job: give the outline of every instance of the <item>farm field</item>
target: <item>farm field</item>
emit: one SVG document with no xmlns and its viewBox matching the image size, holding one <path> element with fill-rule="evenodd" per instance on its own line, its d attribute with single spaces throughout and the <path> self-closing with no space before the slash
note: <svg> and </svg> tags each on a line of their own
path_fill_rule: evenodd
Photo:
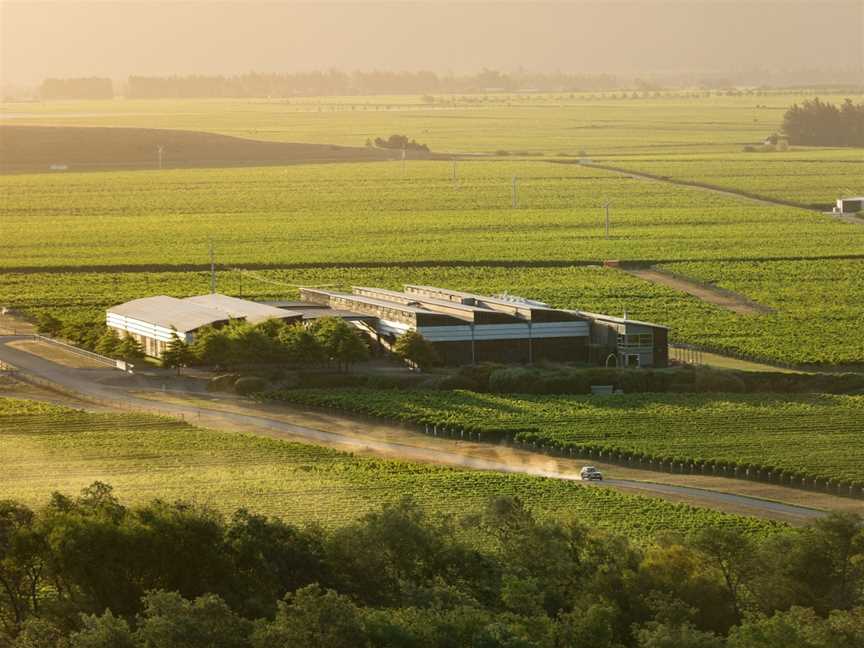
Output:
<svg viewBox="0 0 864 648">
<path fill-rule="evenodd" d="M 55 489 L 70 494 L 98 479 L 112 484 L 123 502 L 140 503 L 156 498 L 194 500 L 229 514 L 240 507 L 280 517 L 291 523 L 319 523 L 329 527 L 341 525 L 406 494 L 412 496 L 431 511 L 459 516 L 479 510 L 491 495 L 516 495 L 541 516 L 578 520 L 646 541 L 658 532 L 687 531 L 713 524 L 737 525 L 756 534 L 770 533 L 778 524 L 580 485 L 576 483 L 519 475 L 466 470 L 357 457 L 324 448 L 249 435 L 201 429 L 179 421 L 138 414 L 93 414 L 25 400 L 0 399 L 0 487 L 5 497 L 40 506 Z"/>
<path fill-rule="evenodd" d="M 451 162 L 411 161 L 403 175 L 401 162 L 259 168 L 19 175 L 0 177 L 4 200 L 0 209 L 0 232 L 5 250 L 0 266 L 6 269 L 51 267 L 158 266 L 186 267 L 207 264 L 208 241 L 213 239 L 221 264 L 349 264 L 361 262 L 496 261 L 518 260 L 524 262 L 619 259 L 648 261 L 754 259 L 781 257 L 862 255 L 864 229 L 796 208 L 756 204 L 687 187 L 633 179 L 598 169 L 536 161 L 477 161 L 458 164 L 458 184 L 454 187 Z M 614 203 L 611 238 L 605 239 L 601 207 L 606 200 Z M 518 209 L 512 209 L 512 177 L 518 176 Z"/>
<path fill-rule="evenodd" d="M 864 340 L 859 336 L 864 298 L 864 284 L 860 280 L 864 260 L 797 261 L 678 264 L 668 264 L 663 267 L 741 292 L 777 310 L 769 315 L 744 317 L 665 287 L 643 281 L 618 270 L 592 265 L 552 265 L 545 267 L 452 266 L 435 264 L 367 267 L 353 266 L 244 271 L 228 270 L 218 273 L 218 290 L 257 299 L 290 300 L 298 298 L 297 285 L 325 286 L 338 290 L 350 290 L 352 285 L 371 285 L 397 289 L 407 282 L 440 285 L 493 294 L 506 292 L 536 298 L 557 306 L 614 314 L 627 313 L 638 319 L 661 322 L 672 327 L 674 340 L 775 361 L 835 365 L 855 364 L 864 358 Z M 127 272 L 0 273 L 0 302 L 35 314 L 49 312 L 74 320 L 102 320 L 106 307 L 154 293 L 184 296 L 209 292 L 209 271 L 190 272 Z"/>
<path fill-rule="evenodd" d="M 648 181 L 572 163 L 581 148 L 602 163 L 678 177 L 688 174 L 722 186 L 809 204 L 828 204 L 855 179 L 862 160 L 856 149 L 796 149 L 782 153 L 741 153 L 742 144 L 757 142 L 777 128 L 785 108 L 813 93 L 730 96 L 681 94 L 635 99 L 586 94 L 438 97 L 429 105 L 414 97 L 343 97 L 264 100 L 60 102 L 2 106 L 3 123 L 188 128 L 271 140 L 362 145 L 366 137 L 404 131 L 438 150 L 485 152 L 520 150 L 541 155 L 464 160 L 456 164 L 456 182 L 450 161 L 317 164 L 278 167 L 10 175 L 0 176 L 0 303 L 34 312 L 51 311 L 64 317 L 99 319 L 106 305 L 160 292 L 180 296 L 207 291 L 208 245 L 214 243 L 222 290 L 233 295 L 295 299 L 297 285 L 398 285 L 421 282 L 493 293 L 507 292 L 541 299 L 558 306 L 629 315 L 671 326 L 673 340 L 774 362 L 831 366 L 862 365 L 864 354 L 860 328 L 864 312 L 864 228 L 792 206 L 769 205 L 661 182 Z M 733 290 L 775 310 L 773 314 L 744 317 L 597 265 L 606 258 L 652 264 Z M 604 238 L 602 204 L 612 202 L 612 236 Z M 518 177 L 518 209 L 511 208 L 512 177 Z"/>
<path fill-rule="evenodd" d="M 738 395 L 640 394 L 608 397 L 509 395 L 430 391 L 344 390 L 281 390 L 271 398 L 309 406 L 324 406 L 414 423 L 503 430 L 537 430 L 515 436 L 551 444 L 573 444 L 700 461 L 708 460 L 756 464 L 840 480 L 864 482 L 864 470 L 859 459 L 864 449 L 864 396 L 796 395 Z"/>
<path fill-rule="evenodd" d="M 711 185 L 767 198 L 795 203 L 808 208 L 829 211 L 834 205 L 834 198 L 862 193 L 861 183 L 864 176 L 864 154 L 858 149 L 799 149 L 788 152 L 760 152 L 713 156 L 685 156 L 677 155 L 659 158 L 627 157 L 609 163 L 631 170 L 674 179 Z"/>
<path fill-rule="evenodd" d="M 500 150 L 558 155 L 577 155 L 584 150 L 594 158 L 608 155 L 740 152 L 743 145 L 758 143 L 779 128 L 783 113 L 791 104 L 816 96 L 813 91 L 775 92 L 736 96 L 701 92 L 662 93 L 661 97 L 622 98 L 622 93 L 508 94 L 436 96 L 430 105 L 419 96 L 307 97 L 284 99 L 58 101 L 39 104 L 0 104 L 0 121 L 22 125 L 115 126 L 199 130 L 265 140 L 362 146 L 367 139 L 403 132 L 430 146 L 434 152 L 493 153 Z M 838 104 L 848 95 L 821 92 L 818 97 Z"/>
</svg>

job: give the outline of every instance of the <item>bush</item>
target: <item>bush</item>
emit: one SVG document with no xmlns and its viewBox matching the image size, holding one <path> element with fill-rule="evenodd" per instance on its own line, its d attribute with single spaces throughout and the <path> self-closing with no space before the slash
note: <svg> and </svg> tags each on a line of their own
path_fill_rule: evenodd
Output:
<svg viewBox="0 0 864 648">
<path fill-rule="evenodd" d="M 208 381 L 207 388 L 207 392 L 229 392 L 233 390 L 238 378 L 237 374 L 223 374 L 221 375 L 215 376 Z"/>
<path fill-rule="evenodd" d="M 268 386 L 268 382 L 264 379 L 256 376 L 238 378 L 234 384 L 234 389 L 237 394 L 244 395 L 259 393 L 266 390 Z"/>
</svg>

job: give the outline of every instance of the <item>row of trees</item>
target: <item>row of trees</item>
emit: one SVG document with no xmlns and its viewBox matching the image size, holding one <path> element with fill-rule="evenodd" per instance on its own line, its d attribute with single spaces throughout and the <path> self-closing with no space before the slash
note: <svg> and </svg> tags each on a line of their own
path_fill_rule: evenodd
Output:
<svg viewBox="0 0 864 648">
<path fill-rule="evenodd" d="M 202 505 L 157 501 L 130 509 L 117 500 L 109 486 L 95 482 L 74 499 L 56 493 L 40 512 L 13 501 L 0 501 L 0 645 L 15 648 L 349 648 L 453 647 L 550 648 L 581 646 L 608 648 L 859 648 L 864 643 L 864 532 L 860 516 L 832 515 L 805 529 L 780 529 L 761 541 L 734 527 L 717 526 L 686 537 L 662 536 L 647 547 L 579 525 L 538 519 L 515 498 L 492 498 L 481 513 L 457 519 L 430 516 L 412 500 L 402 499 L 334 531 L 294 525 L 241 510 L 227 520 Z"/>
<path fill-rule="evenodd" d="M 126 96 L 133 98 L 220 97 L 286 97 L 299 96 L 452 93 L 473 92 L 488 90 L 517 91 L 527 89 L 542 91 L 589 91 L 614 89 L 618 87 L 617 78 L 611 75 L 589 75 L 554 73 L 548 74 L 523 72 L 507 73 L 485 69 L 476 74 L 461 76 L 442 76 L 430 71 L 404 72 L 375 71 L 346 73 L 337 70 L 290 74 L 267 74 L 251 73 L 235 76 L 204 76 L 200 75 L 164 77 L 129 76 Z"/>
<path fill-rule="evenodd" d="M 785 113 L 782 128 L 790 143 L 794 145 L 829 146 L 864 146 L 864 103 L 855 104 L 848 97 L 840 107 L 817 98 L 805 101 L 801 105 L 795 104 Z"/>
<path fill-rule="evenodd" d="M 205 327 L 197 332 L 194 342 L 189 344 L 176 333 L 162 357 L 163 366 L 179 369 L 195 365 L 235 368 L 258 365 L 288 364 L 293 365 L 317 365 L 330 364 L 341 370 L 348 370 L 353 364 L 369 359 L 370 351 L 365 338 L 358 330 L 340 318 L 325 317 L 308 324 L 288 324 L 280 320 L 271 320 L 255 325 L 236 320 L 221 328 Z M 120 338 L 114 329 L 92 322 L 62 321 L 46 312 L 38 318 L 38 328 L 41 333 L 66 339 L 75 344 L 105 356 L 133 362 L 144 357 L 144 350 L 133 337 Z M 422 370 L 438 364 L 440 360 L 433 346 L 417 332 L 409 331 L 398 339 L 392 349 L 395 355 Z"/>
<path fill-rule="evenodd" d="M 270 320 L 257 325 L 236 320 L 221 328 L 207 327 L 198 331 L 193 343 L 188 344 L 176 334 L 161 358 L 163 366 L 179 369 L 193 365 L 203 365 L 230 368 L 260 365 L 289 364 L 294 365 L 319 365 L 330 363 L 340 370 L 348 370 L 352 364 L 368 359 L 371 352 L 363 337 L 353 326 L 338 318 L 327 317 L 316 320 L 308 326 L 300 324 L 287 324 L 280 320 Z M 113 330 L 107 328 L 95 347 L 97 352 L 110 356 L 116 355 L 129 360 L 124 352 L 131 338 L 119 339 Z"/>
<path fill-rule="evenodd" d="M 85 99 L 112 99 L 114 95 L 113 83 L 111 79 L 93 77 L 91 78 L 73 78 L 63 79 L 53 78 L 45 79 L 41 85 L 39 93 L 42 100 Z"/>
</svg>

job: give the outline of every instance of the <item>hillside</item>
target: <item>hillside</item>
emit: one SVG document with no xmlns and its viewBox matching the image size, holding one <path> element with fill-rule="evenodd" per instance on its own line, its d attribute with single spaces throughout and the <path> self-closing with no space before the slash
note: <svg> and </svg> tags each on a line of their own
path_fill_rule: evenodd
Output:
<svg viewBox="0 0 864 648">
<path fill-rule="evenodd" d="M 368 148 L 252 140 L 211 133 L 185 130 L 110 127 L 0 126 L 0 172 L 50 170 L 52 165 L 64 166 L 71 170 L 135 168 L 159 168 L 158 147 L 163 147 L 163 164 L 164 168 L 230 166 L 384 160 L 396 158 L 400 152 Z"/>
</svg>

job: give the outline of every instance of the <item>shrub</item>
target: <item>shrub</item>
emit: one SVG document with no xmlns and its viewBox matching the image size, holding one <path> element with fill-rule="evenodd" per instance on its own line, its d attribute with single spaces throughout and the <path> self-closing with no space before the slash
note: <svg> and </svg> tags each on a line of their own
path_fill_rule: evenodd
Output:
<svg viewBox="0 0 864 648">
<path fill-rule="evenodd" d="M 244 395 L 259 393 L 266 390 L 269 385 L 265 379 L 255 376 L 238 378 L 234 384 L 234 389 L 237 394 Z"/>
</svg>

